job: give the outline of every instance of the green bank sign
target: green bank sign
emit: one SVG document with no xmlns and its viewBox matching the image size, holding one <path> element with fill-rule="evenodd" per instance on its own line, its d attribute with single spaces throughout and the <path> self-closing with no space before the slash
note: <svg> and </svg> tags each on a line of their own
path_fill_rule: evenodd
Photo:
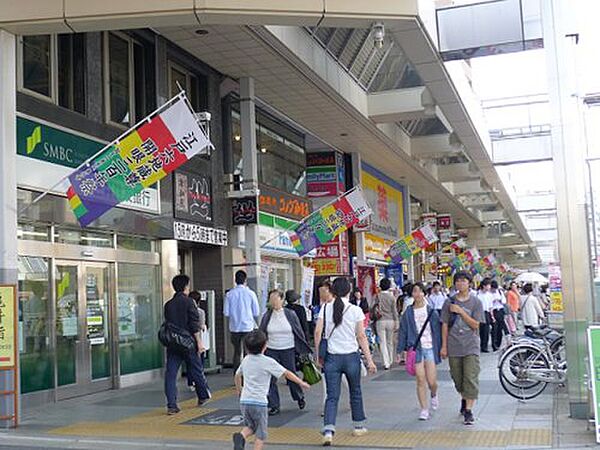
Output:
<svg viewBox="0 0 600 450">
<path fill-rule="evenodd" d="M 98 152 L 105 144 L 64 131 L 54 127 L 21 117 L 17 117 L 17 154 L 66 167 L 77 168 L 86 160 Z"/>
</svg>

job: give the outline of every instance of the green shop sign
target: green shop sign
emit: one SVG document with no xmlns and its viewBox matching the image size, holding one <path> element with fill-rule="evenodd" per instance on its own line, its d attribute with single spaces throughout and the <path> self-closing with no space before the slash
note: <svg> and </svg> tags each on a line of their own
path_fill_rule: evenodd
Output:
<svg viewBox="0 0 600 450">
<path fill-rule="evenodd" d="M 17 117 L 17 154 L 70 168 L 77 168 L 86 160 L 98 152 L 105 144 L 91 139 L 79 136 L 45 124 L 21 117 Z"/>
<path fill-rule="evenodd" d="M 589 326 L 587 330 L 588 344 L 588 353 L 590 368 L 593 403 L 593 408 L 595 419 L 595 426 L 596 442 L 600 444 L 600 326 Z"/>
</svg>

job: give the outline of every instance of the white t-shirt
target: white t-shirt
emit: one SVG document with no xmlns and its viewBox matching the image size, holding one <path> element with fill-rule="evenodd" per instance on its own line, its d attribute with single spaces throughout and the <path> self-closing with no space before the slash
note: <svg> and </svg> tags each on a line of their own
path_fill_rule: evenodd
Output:
<svg viewBox="0 0 600 450">
<path fill-rule="evenodd" d="M 279 378 L 286 372 L 286 369 L 273 359 L 262 354 L 255 355 L 251 354 L 245 356 L 235 374 L 241 374 L 243 378 L 243 385 L 240 402 L 242 404 L 261 406 L 268 406 L 267 396 L 269 389 L 272 376 Z"/>
<path fill-rule="evenodd" d="M 436 294 L 432 292 L 429 296 L 428 298 L 430 305 L 433 309 L 440 310 L 441 310 L 445 302 L 446 298 L 446 296 L 441 292 L 440 292 Z"/>
<path fill-rule="evenodd" d="M 323 316 L 325 313 L 325 336 L 328 340 L 328 352 L 334 354 L 348 354 L 357 352 L 359 347 L 356 334 L 356 323 L 364 321 L 365 316 L 361 308 L 355 305 L 350 304 L 348 299 L 343 299 L 344 305 L 344 312 L 342 321 L 336 328 L 333 319 L 333 308 L 334 302 L 324 304 L 319 314 L 319 319 L 323 320 Z"/>
<path fill-rule="evenodd" d="M 294 337 L 290 323 L 285 315 L 285 311 L 282 309 L 278 311 L 274 310 L 272 313 L 267 329 L 268 338 L 267 347 L 274 350 L 282 350 L 294 348 Z"/>
<path fill-rule="evenodd" d="M 492 297 L 492 306 L 494 310 L 499 310 L 504 308 L 504 304 L 506 304 L 506 299 L 505 297 L 500 290 L 496 290 L 495 292 L 491 291 Z"/>
<path fill-rule="evenodd" d="M 477 297 L 481 301 L 484 312 L 488 312 L 492 309 L 493 299 L 492 293 L 489 291 L 487 292 L 479 291 L 477 295 Z"/>
<path fill-rule="evenodd" d="M 426 320 L 428 315 L 426 304 L 420 308 L 415 308 L 413 304 L 414 317 L 415 319 L 417 337 Z M 429 349 L 433 348 L 433 343 L 430 324 L 429 323 L 424 330 L 420 340 L 421 347 L 424 349 Z"/>
</svg>

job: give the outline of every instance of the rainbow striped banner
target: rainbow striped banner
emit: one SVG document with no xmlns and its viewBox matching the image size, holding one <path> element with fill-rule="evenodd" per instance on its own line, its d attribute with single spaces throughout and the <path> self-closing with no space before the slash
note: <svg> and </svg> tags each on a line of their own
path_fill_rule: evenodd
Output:
<svg viewBox="0 0 600 450">
<path fill-rule="evenodd" d="M 430 226 L 431 225 L 424 225 L 394 243 L 387 251 L 385 256 L 387 263 L 394 263 L 398 264 L 416 254 L 438 241 L 438 237 Z"/>
<path fill-rule="evenodd" d="M 149 116 L 118 139 L 109 144 L 88 162 L 77 169 L 69 176 L 70 186 L 66 192 L 71 208 L 83 228 L 106 212 L 120 203 L 127 200 L 160 180 L 207 147 L 213 147 L 208 138 L 197 122 L 183 92 L 174 98 L 161 109 L 159 114 Z"/>
<path fill-rule="evenodd" d="M 310 215 L 288 232 L 292 243 L 299 256 L 303 256 L 318 247 L 330 241 L 340 234 L 371 215 L 372 211 L 364 198 L 361 187 L 357 187 L 346 193 L 331 203 L 321 208 Z"/>
</svg>

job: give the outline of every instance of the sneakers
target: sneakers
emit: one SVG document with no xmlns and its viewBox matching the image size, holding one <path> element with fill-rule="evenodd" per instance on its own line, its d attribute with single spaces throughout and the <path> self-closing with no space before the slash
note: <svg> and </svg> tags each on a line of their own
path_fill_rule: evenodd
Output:
<svg viewBox="0 0 600 450">
<path fill-rule="evenodd" d="M 233 434 L 232 439 L 233 437 L 234 450 L 244 450 L 245 446 L 245 439 L 241 433 L 237 432 Z"/>
<path fill-rule="evenodd" d="M 298 400 L 298 406 L 300 410 L 303 410 L 306 406 L 306 402 L 304 398 L 302 398 Z"/>
<path fill-rule="evenodd" d="M 273 407 L 269 409 L 268 414 L 270 416 L 278 415 L 280 412 L 280 408 L 274 407 Z"/>
<path fill-rule="evenodd" d="M 367 428 L 360 426 L 359 427 L 355 427 L 353 430 L 352 435 L 356 437 L 363 436 L 368 432 Z"/>
<path fill-rule="evenodd" d="M 439 406 L 439 399 L 437 393 L 436 395 L 431 397 L 430 405 L 432 410 L 437 410 Z"/>
<path fill-rule="evenodd" d="M 464 425 L 473 425 L 475 420 L 473 414 L 471 410 L 469 410 L 465 409 L 464 416 Z"/>
<path fill-rule="evenodd" d="M 170 415 L 174 415 L 180 412 L 181 411 L 178 407 L 174 407 L 172 408 L 168 408 L 167 410 L 167 414 Z"/>
<path fill-rule="evenodd" d="M 429 416 L 429 411 L 426 409 L 422 409 L 419 416 L 419 420 L 424 421 L 429 419 L 430 415 Z"/>
<path fill-rule="evenodd" d="M 461 400 L 461 405 L 459 413 L 464 416 L 464 414 L 466 410 L 466 400 L 464 399 Z"/>
<path fill-rule="evenodd" d="M 331 446 L 332 444 L 333 436 L 332 432 L 326 432 L 323 434 L 322 441 L 322 446 Z"/>
</svg>

